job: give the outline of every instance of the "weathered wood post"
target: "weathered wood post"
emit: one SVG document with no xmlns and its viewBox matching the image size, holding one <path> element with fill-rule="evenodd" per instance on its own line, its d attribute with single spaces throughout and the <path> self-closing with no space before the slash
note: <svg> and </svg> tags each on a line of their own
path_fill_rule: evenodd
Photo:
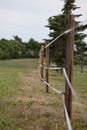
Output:
<svg viewBox="0 0 87 130">
<path fill-rule="evenodd" d="M 74 15 L 72 14 L 71 13 L 68 17 L 68 26 L 69 30 L 71 28 L 73 28 L 72 31 L 71 30 L 68 34 L 67 43 L 66 58 L 66 70 L 69 80 L 71 83 L 72 85 L 72 81 L 73 69 L 73 61 L 74 47 L 74 23 L 75 25 L 74 19 Z M 66 81 L 65 94 L 65 102 L 69 117 L 70 117 L 71 120 L 72 117 L 72 93 L 70 89 L 68 84 L 67 83 Z"/>
<path fill-rule="evenodd" d="M 40 52 L 40 70 L 41 78 L 43 78 L 43 67 L 44 55 L 44 46 L 42 46 Z"/>
<path fill-rule="evenodd" d="M 47 66 L 46 73 L 46 82 L 49 83 L 49 68 L 48 70 L 49 66 L 49 47 L 47 47 L 46 50 L 46 68 Z M 46 90 L 47 94 L 49 91 L 49 87 L 50 86 L 46 85 Z M 49 42 L 46 42 L 46 46 L 48 43 Z"/>
</svg>

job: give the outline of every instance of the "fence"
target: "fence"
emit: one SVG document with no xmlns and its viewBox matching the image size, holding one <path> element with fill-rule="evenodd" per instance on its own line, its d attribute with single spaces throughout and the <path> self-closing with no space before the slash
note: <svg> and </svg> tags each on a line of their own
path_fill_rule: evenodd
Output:
<svg viewBox="0 0 87 130">
<path fill-rule="evenodd" d="M 73 64 L 73 58 L 74 42 L 74 28 L 75 30 L 74 23 L 74 15 L 69 15 L 69 23 L 68 28 L 70 28 L 61 34 L 55 39 L 51 42 L 50 43 L 46 43 L 46 44 L 45 48 L 43 45 L 41 48 L 40 52 L 39 67 L 39 73 L 40 79 L 46 86 L 46 91 L 48 94 L 49 88 L 50 88 L 62 96 L 64 108 L 66 119 L 68 130 L 72 130 L 72 128 L 70 120 L 72 116 L 72 95 L 75 95 L 75 92 L 72 86 L 72 80 Z M 67 50 L 66 55 L 67 55 L 66 60 L 66 70 L 65 68 L 61 68 L 59 67 L 53 68 L 49 66 L 49 46 L 52 44 L 58 39 L 65 34 L 68 34 Z M 59 90 L 55 89 L 55 87 L 52 87 L 49 82 L 49 70 L 62 70 L 64 74 L 66 81 L 65 92 L 63 92 Z M 44 51 L 46 48 L 46 66 L 44 66 Z M 46 80 L 44 80 L 43 74 L 44 68 L 46 71 Z"/>
</svg>

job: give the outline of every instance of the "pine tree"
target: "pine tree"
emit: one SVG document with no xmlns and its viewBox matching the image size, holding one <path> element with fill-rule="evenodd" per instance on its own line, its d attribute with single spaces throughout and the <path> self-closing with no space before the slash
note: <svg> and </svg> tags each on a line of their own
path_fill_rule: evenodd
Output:
<svg viewBox="0 0 87 130">
<path fill-rule="evenodd" d="M 75 30 L 75 43 L 77 50 L 75 53 L 75 59 L 76 63 L 81 65 L 81 68 L 83 68 L 84 63 L 86 59 L 87 59 L 85 53 L 84 55 L 85 51 L 86 49 L 87 51 L 86 47 L 86 43 L 84 41 L 85 37 L 86 39 L 87 34 L 82 33 L 86 28 L 87 30 L 87 24 L 85 25 L 81 25 L 83 24 L 79 21 L 75 21 L 75 25 L 77 28 Z M 63 14 L 67 15 L 71 13 L 73 13 L 71 12 L 77 9 L 81 7 L 77 7 L 75 4 L 75 0 L 67 0 L 65 3 L 63 10 L 62 8 Z M 78 14 L 80 15 L 75 15 L 76 18 L 82 16 L 82 14 Z"/>
<path fill-rule="evenodd" d="M 67 25 L 68 23 L 67 18 L 68 14 L 70 14 L 75 10 L 81 7 L 77 7 L 75 4 L 75 0 L 66 0 L 66 1 L 64 0 L 64 6 L 62 10 L 62 14 L 50 17 L 48 20 L 48 25 L 45 27 L 48 27 L 51 31 L 49 35 L 51 38 L 52 36 L 52 40 L 56 38 L 59 35 L 66 30 L 67 30 Z M 63 36 L 59 39 L 55 42 L 57 43 L 52 44 L 50 48 L 51 50 L 51 57 L 58 67 L 59 66 L 64 66 L 65 64 L 66 54 L 66 50 L 67 36 L 65 35 Z M 84 45 L 85 48 L 84 39 L 87 35 L 82 33 L 82 31 L 84 31 L 87 27 L 87 25 L 82 25 L 81 22 L 77 21 L 75 21 L 75 26 L 79 28 L 76 28 L 75 31 L 75 42 L 77 50 L 77 52 L 74 54 L 79 54 L 77 53 L 78 51 L 79 53 L 78 48 L 82 48 L 80 47 L 78 47 Z M 76 18 L 81 16 L 81 14 L 77 15 L 75 15 Z"/>
<path fill-rule="evenodd" d="M 66 43 L 66 36 L 62 36 L 64 37 L 60 37 L 60 39 L 58 39 L 55 43 L 50 46 L 51 53 L 50 54 L 52 61 L 56 63 L 57 66 L 61 66 L 65 64 L 65 57 L 66 51 L 65 53 Z M 52 36 L 52 41 L 54 39 L 59 35 L 65 30 L 67 29 L 65 29 L 66 25 L 66 22 L 65 15 L 61 14 L 63 15 L 58 15 L 50 17 L 48 20 L 49 24 L 45 27 L 49 27 L 50 30 L 52 30 L 49 35 L 51 38 Z"/>
<path fill-rule="evenodd" d="M 75 0 L 61 0 L 64 1 L 65 5 L 64 3 L 64 6 L 62 10 L 63 14 L 67 15 L 73 13 L 71 12 L 77 9 L 81 7 L 77 7 L 77 5 L 75 5 Z M 81 14 L 80 13 L 80 15 L 81 15 Z"/>
</svg>

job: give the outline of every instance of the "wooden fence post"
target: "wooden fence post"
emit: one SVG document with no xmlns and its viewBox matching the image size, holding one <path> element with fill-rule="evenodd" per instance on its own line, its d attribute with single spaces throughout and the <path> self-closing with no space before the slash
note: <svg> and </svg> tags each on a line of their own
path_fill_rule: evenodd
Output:
<svg viewBox="0 0 87 130">
<path fill-rule="evenodd" d="M 72 31 L 68 33 L 67 43 L 66 58 L 66 69 L 67 75 L 69 79 L 69 80 L 71 83 L 72 85 L 72 81 L 73 69 L 73 60 L 74 46 L 74 29 Z M 69 117 L 70 117 L 71 120 L 72 117 L 72 93 L 70 89 L 68 84 L 67 83 L 66 81 L 65 94 L 65 102 Z M 71 13 L 68 17 L 68 28 L 71 29 L 69 28 L 74 28 L 74 24 L 75 24 L 74 19 L 74 15 L 72 14 Z"/>
<path fill-rule="evenodd" d="M 47 47 L 46 50 L 46 68 L 47 66 L 46 73 L 46 82 L 49 83 L 49 68 L 48 70 L 49 66 L 49 47 Z M 46 90 L 47 94 L 49 91 L 49 87 L 50 86 L 46 85 Z M 48 43 L 47 41 L 46 46 Z"/>
<path fill-rule="evenodd" d="M 42 46 L 40 52 L 40 66 L 41 64 L 40 70 L 41 78 L 43 78 L 43 67 L 44 55 L 44 46 Z"/>
</svg>

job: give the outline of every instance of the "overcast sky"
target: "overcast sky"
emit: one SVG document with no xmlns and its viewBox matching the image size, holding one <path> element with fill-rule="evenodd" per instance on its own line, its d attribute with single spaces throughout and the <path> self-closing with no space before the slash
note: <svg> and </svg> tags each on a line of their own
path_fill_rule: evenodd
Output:
<svg viewBox="0 0 87 130">
<path fill-rule="evenodd" d="M 42 42 L 42 39 L 48 38 L 49 31 L 50 30 L 43 26 L 47 25 L 47 19 L 51 16 L 56 15 L 61 13 L 61 9 L 63 8 L 63 1 L 59 0 L 0 0 L 0 39 L 3 38 L 10 39 L 14 38 L 11 36 L 17 35 L 22 38 L 22 40 L 27 42 L 31 38 L 33 38 L 38 41 Z M 82 19 L 83 23 L 87 23 L 87 0 L 76 0 L 76 5 L 82 7 L 76 11 L 76 13 L 80 13 L 83 15 L 80 19 L 81 21 Z"/>
</svg>

